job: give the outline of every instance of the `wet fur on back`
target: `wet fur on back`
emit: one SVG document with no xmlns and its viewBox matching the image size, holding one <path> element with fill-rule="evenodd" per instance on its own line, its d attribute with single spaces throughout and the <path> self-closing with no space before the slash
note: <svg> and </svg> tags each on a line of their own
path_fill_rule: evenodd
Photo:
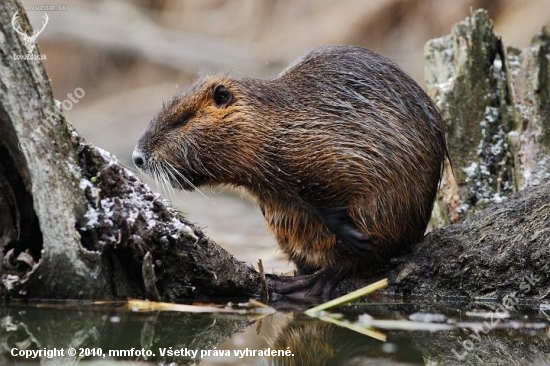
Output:
<svg viewBox="0 0 550 366">
<path fill-rule="evenodd" d="M 429 220 L 446 156 L 444 124 L 434 104 L 419 86 L 393 63 L 370 51 L 356 47 L 322 47 L 297 60 L 277 77 L 269 80 L 230 77 L 226 75 L 203 77 L 163 107 L 140 140 L 138 147 L 146 160 L 143 170 L 153 175 L 160 175 L 185 189 L 206 185 L 228 185 L 245 188 L 257 202 L 264 214 L 267 225 L 275 235 L 282 250 L 296 263 L 301 275 L 328 268 L 345 271 L 374 267 L 422 238 Z M 212 101 L 220 84 L 232 95 L 229 104 L 219 105 Z"/>
</svg>

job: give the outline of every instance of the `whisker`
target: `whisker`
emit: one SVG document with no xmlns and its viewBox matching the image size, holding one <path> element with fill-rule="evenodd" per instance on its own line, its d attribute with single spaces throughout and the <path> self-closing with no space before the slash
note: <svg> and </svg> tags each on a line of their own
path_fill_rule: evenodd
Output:
<svg viewBox="0 0 550 366">
<path fill-rule="evenodd" d="M 209 199 L 209 197 L 208 197 L 199 189 L 187 178 L 172 165 L 170 163 L 166 162 L 166 164 L 172 171 L 174 173 L 179 177 L 187 184 L 190 186 L 205 198 Z M 175 179 L 176 181 L 178 180 L 176 179 Z"/>
<path fill-rule="evenodd" d="M 168 196 L 171 201 L 175 201 L 175 193 L 172 186 L 170 182 L 170 179 L 164 166 L 159 164 L 159 168 L 162 174 L 162 180 L 166 190 Z"/>
<path fill-rule="evenodd" d="M 158 191 L 160 192 L 161 189 L 160 188 L 158 176 L 158 174 L 156 170 L 156 166 L 154 166 L 152 170 L 151 168 L 151 174 L 154 180 Z"/>
<path fill-rule="evenodd" d="M 181 189 L 181 185 L 179 182 L 175 177 L 173 173 L 171 168 L 164 166 L 166 175 L 169 180 L 169 184 L 172 192 L 174 196 L 174 198 L 176 197 L 176 193 L 172 184 L 172 182 L 176 182 L 180 187 Z"/>
<path fill-rule="evenodd" d="M 184 188 L 182 184 L 177 178 L 179 176 L 183 181 L 192 186 L 191 182 L 180 173 L 174 166 L 167 162 L 166 163 L 169 169 L 168 170 L 172 178 L 179 186 L 181 190 L 185 193 L 186 197 L 188 197 L 188 193 L 186 189 Z"/>
<path fill-rule="evenodd" d="M 161 189 L 161 193 L 162 193 L 169 199 L 170 199 L 169 192 L 167 188 L 166 187 L 166 178 L 161 166 L 157 164 L 154 167 L 155 172 L 155 176 L 157 177 L 160 184 Z"/>
<path fill-rule="evenodd" d="M 166 164 L 168 165 L 168 169 L 167 170 L 171 177 L 174 182 L 176 182 L 179 187 L 179 188 L 188 198 L 188 193 L 185 189 L 180 181 L 181 180 L 178 180 L 176 175 L 182 176 L 171 164 L 167 163 Z"/>
</svg>

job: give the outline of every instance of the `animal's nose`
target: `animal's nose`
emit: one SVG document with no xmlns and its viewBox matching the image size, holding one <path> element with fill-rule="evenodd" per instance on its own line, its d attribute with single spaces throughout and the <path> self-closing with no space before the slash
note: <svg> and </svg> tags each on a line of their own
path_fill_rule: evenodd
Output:
<svg viewBox="0 0 550 366">
<path fill-rule="evenodd" d="M 133 151 L 132 158 L 132 159 L 135 165 L 138 169 L 143 169 L 145 165 L 145 161 L 144 154 L 136 147 L 137 148 Z"/>
</svg>

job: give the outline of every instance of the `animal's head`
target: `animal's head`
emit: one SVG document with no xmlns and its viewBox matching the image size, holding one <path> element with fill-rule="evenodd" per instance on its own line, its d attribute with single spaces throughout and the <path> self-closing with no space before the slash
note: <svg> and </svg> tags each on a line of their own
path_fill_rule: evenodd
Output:
<svg viewBox="0 0 550 366">
<path fill-rule="evenodd" d="M 140 139 L 133 153 L 133 160 L 136 167 L 159 180 L 175 187 L 191 190 L 198 186 L 207 185 L 227 184 L 236 186 L 249 184 L 258 173 L 259 158 L 257 151 L 265 138 L 261 131 L 263 122 L 255 118 L 254 103 L 250 103 L 255 80 L 235 79 L 224 76 L 214 76 L 200 79 L 185 91 L 164 105 L 162 109 L 154 118 Z"/>
</svg>

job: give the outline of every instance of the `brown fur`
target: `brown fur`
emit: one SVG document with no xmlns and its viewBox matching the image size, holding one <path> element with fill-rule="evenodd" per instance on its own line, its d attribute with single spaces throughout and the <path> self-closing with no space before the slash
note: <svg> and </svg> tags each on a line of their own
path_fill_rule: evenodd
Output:
<svg viewBox="0 0 550 366">
<path fill-rule="evenodd" d="M 254 197 L 262 209 L 267 225 L 275 235 L 281 248 L 305 273 L 328 268 L 342 270 L 366 268 L 396 254 L 422 238 L 429 219 L 446 155 L 444 124 L 434 104 L 415 82 L 391 62 L 372 52 L 356 47 L 325 47 L 314 51 L 298 60 L 274 79 L 262 80 L 221 75 L 204 77 L 163 107 L 142 137 L 136 149 L 146 161 L 142 169 L 187 189 L 205 185 L 227 185 L 243 187 Z M 319 213 L 334 208 L 346 209 L 355 228 L 368 236 L 371 249 L 366 256 L 351 255 L 341 248 L 342 242 L 320 219 Z M 228 105 L 218 106 L 213 102 L 213 91 L 220 84 L 231 92 L 233 99 Z"/>
<path fill-rule="evenodd" d="M 406 348 L 396 354 L 386 353 L 381 350 L 382 342 L 375 339 L 341 327 L 318 320 L 314 321 L 296 317 L 275 332 L 275 337 L 268 340 L 268 347 L 273 350 L 290 350 L 293 356 L 275 356 L 266 358 L 266 364 L 273 366 L 294 366 L 367 365 L 372 364 L 376 365 L 413 364 L 410 360 L 423 361 L 420 355 Z"/>
</svg>

